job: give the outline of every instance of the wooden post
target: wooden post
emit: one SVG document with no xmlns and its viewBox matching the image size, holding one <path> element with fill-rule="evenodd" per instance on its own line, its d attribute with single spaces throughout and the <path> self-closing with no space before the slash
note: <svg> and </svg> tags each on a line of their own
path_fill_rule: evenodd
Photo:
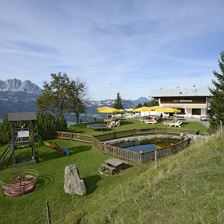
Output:
<svg viewBox="0 0 224 224">
<path fill-rule="evenodd" d="M 15 152 L 16 148 L 15 143 L 14 128 L 14 122 L 11 122 L 12 136 L 12 158 L 13 164 L 16 164 Z"/>
<path fill-rule="evenodd" d="M 157 170 L 157 148 L 155 148 L 154 153 L 155 167 Z"/>
<path fill-rule="evenodd" d="M 47 216 L 48 224 L 51 224 L 52 223 L 51 220 L 50 210 L 48 200 L 46 203 L 46 208 Z"/>
<path fill-rule="evenodd" d="M 221 134 L 223 131 L 223 127 L 222 120 L 220 120 L 220 130 Z"/>
<path fill-rule="evenodd" d="M 30 122 L 32 123 L 32 128 L 31 126 L 32 131 L 31 129 L 32 135 L 32 140 L 31 138 L 32 144 L 32 161 L 35 161 L 36 159 L 35 146 L 34 131 L 34 121 Z"/>
</svg>

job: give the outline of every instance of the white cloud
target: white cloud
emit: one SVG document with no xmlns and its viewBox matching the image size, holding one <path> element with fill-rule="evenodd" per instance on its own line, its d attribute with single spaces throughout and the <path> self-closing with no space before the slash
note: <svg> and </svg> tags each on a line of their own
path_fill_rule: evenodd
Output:
<svg viewBox="0 0 224 224">
<path fill-rule="evenodd" d="M 152 88 L 171 86 L 183 86 L 196 84 L 201 85 L 209 85 L 212 70 L 217 69 L 217 60 L 222 49 L 209 47 L 217 42 L 223 45 L 223 32 L 224 28 L 223 21 L 223 13 L 224 5 L 222 1 L 156 1 L 132 0 L 122 1 L 118 0 L 110 1 L 101 0 L 89 1 L 64 1 L 60 0 L 48 1 L 9 0 L 1 2 L 0 15 L 0 69 L 1 79 L 17 77 L 23 79 L 29 79 L 41 85 L 44 80 L 49 80 L 51 72 L 66 72 L 74 78 L 78 76 L 87 81 L 89 88 L 90 97 L 98 99 L 114 97 L 118 91 L 126 98 L 131 98 L 148 95 Z"/>
</svg>

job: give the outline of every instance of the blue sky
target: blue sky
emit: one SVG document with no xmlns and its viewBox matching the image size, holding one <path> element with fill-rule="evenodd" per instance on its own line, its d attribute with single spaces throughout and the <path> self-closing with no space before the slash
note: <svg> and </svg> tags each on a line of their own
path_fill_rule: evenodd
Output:
<svg viewBox="0 0 224 224">
<path fill-rule="evenodd" d="M 17 78 L 23 80 L 29 79 L 41 87 L 44 80 L 50 81 L 50 73 L 64 72 L 74 79 L 78 77 L 87 82 L 89 99 L 100 99 L 115 98 L 118 91 L 124 99 L 133 99 L 143 96 L 148 96 L 153 88 L 173 88 L 180 87 L 189 88 L 195 85 L 201 88 L 211 85 L 212 71 L 218 69 L 218 62 L 220 52 L 224 50 L 224 0 L 183 0 L 134 0 L 31 0 L 0 0 L 0 79 Z"/>
</svg>

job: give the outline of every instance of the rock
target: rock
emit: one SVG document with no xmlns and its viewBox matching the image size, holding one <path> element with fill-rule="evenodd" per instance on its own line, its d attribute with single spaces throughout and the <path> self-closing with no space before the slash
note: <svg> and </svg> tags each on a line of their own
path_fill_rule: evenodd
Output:
<svg viewBox="0 0 224 224">
<path fill-rule="evenodd" d="M 84 181 L 85 180 L 80 179 L 79 172 L 79 171 L 76 165 L 75 164 L 71 164 L 65 167 L 64 182 L 64 187 L 65 193 L 67 193 L 71 195 L 71 196 L 78 195 L 82 196 L 86 194 L 86 187 Z"/>
</svg>

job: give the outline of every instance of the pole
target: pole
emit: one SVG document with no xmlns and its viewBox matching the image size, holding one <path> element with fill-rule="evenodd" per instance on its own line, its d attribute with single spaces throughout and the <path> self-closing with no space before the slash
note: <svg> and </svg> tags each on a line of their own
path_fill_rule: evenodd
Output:
<svg viewBox="0 0 224 224">
<path fill-rule="evenodd" d="M 157 148 L 155 148 L 154 153 L 155 167 L 156 169 L 157 167 Z"/>
<path fill-rule="evenodd" d="M 220 120 L 220 130 L 221 134 L 223 131 L 223 127 L 222 120 Z"/>
<path fill-rule="evenodd" d="M 16 164 L 15 151 L 16 149 L 15 142 L 14 127 L 14 121 L 12 121 L 11 124 L 12 134 L 11 132 L 12 136 L 12 156 L 13 164 Z"/>
<path fill-rule="evenodd" d="M 48 201 L 46 202 L 46 206 L 47 216 L 48 224 L 51 224 L 52 223 L 51 220 L 50 210 Z"/>
<path fill-rule="evenodd" d="M 31 132 L 32 138 L 31 136 L 32 140 L 31 138 L 32 143 L 32 161 L 35 161 L 36 160 L 36 156 L 35 143 L 34 130 L 35 126 L 34 125 L 34 121 L 31 121 L 32 126 L 31 127 L 32 131 L 31 129 L 32 133 Z"/>
</svg>

